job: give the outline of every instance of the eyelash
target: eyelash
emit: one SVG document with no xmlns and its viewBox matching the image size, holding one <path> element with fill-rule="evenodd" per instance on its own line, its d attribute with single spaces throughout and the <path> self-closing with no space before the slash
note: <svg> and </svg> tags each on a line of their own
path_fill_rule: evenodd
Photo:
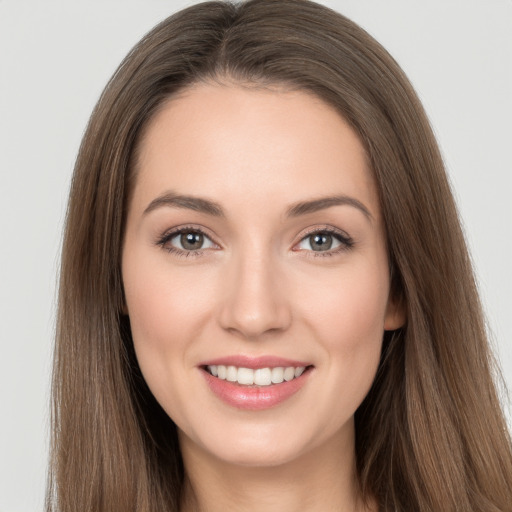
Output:
<svg viewBox="0 0 512 512">
<path fill-rule="evenodd" d="M 193 226 L 184 226 L 167 232 L 157 239 L 156 244 L 169 253 L 177 256 L 186 258 L 189 257 L 199 257 L 204 255 L 204 249 L 192 250 L 183 250 L 168 244 L 174 238 L 182 234 L 197 234 L 201 235 L 212 242 L 214 245 L 218 246 L 211 238 L 208 234 L 206 234 L 203 230 Z"/>
<path fill-rule="evenodd" d="M 329 226 L 322 227 L 316 227 L 308 231 L 301 236 L 299 243 L 294 245 L 296 246 L 313 235 L 327 235 L 331 236 L 339 242 L 340 246 L 334 249 L 323 251 L 304 250 L 306 251 L 308 257 L 331 257 L 343 252 L 348 251 L 354 247 L 354 241 L 347 233 Z M 300 251 L 300 248 L 295 251 Z"/>
<path fill-rule="evenodd" d="M 303 234 L 298 243 L 293 246 L 295 247 L 312 235 L 327 235 L 331 236 L 339 242 L 340 246 L 332 250 L 319 251 L 300 249 L 291 249 L 297 252 L 302 251 L 306 252 L 308 257 L 326 257 L 335 255 L 353 248 L 354 244 L 354 240 L 343 231 L 326 226 L 324 227 L 317 227 Z M 191 226 L 185 226 L 166 232 L 156 240 L 156 244 L 169 253 L 181 257 L 199 257 L 204 255 L 205 249 L 191 250 L 183 250 L 168 244 L 174 238 L 182 234 L 199 234 L 211 241 L 212 244 L 219 247 L 202 229 Z"/>
</svg>

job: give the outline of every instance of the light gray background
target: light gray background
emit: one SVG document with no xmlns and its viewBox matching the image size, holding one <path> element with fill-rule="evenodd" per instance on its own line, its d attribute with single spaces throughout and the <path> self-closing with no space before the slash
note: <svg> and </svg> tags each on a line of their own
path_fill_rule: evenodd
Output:
<svg viewBox="0 0 512 512">
<path fill-rule="evenodd" d="M 155 24 L 174 11 L 195 2 L 154 0 L 94 1 L 46 1 L 0 0 L 0 221 L 1 225 L 0 274 L 0 343 L 2 367 L 0 377 L 0 512 L 29 512 L 43 509 L 46 464 L 49 377 L 55 306 L 54 297 L 63 217 L 72 167 L 86 121 L 106 81 L 132 45 Z M 406 0 L 333 0 L 324 2 L 360 23 L 394 55 L 411 79 L 425 105 L 439 139 L 464 222 L 493 336 L 506 380 L 512 388 L 512 128 L 512 0 L 430 0 L 425 2 Z"/>
</svg>

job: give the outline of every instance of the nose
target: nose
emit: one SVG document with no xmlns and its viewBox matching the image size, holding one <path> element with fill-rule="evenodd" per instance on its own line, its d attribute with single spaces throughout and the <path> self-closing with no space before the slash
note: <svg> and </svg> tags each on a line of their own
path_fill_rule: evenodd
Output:
<svg viewBox="0 0 512 512">
<path fill-rule="evenodd" d="M 222 283 L 223 299 L 219 316 L 219 320 L 222 328 L 245 339 L 255 340 L 271 332 L 275 333 L 286 330 L 290 325 L 292 317 L 289 298 L 287 295 L 283 277 L 278 265 L 273 263 L 270 258 L 263 255 L 242 255 L 238 258 L 234 258 L 231 262 Z"/>
</svg>

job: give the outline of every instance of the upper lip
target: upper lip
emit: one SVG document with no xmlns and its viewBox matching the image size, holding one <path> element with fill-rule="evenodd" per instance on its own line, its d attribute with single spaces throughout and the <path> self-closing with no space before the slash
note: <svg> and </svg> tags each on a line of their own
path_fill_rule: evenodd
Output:
<svg viewBox="0 0 512 512">
<path fill-rule="evenodd" d="M 257 356 L 257 357 L 245 355 L 232 355 L 230 356 L 220 357 L 202 362 L 199 366 L 203 367 L 208 366 L 219 365 L 241 367 L 250 369 L 282 367 L 305 367 L 310 366 L 310 363 L 303 361 L 296 360 L 270 355 Z"/>
</svg>

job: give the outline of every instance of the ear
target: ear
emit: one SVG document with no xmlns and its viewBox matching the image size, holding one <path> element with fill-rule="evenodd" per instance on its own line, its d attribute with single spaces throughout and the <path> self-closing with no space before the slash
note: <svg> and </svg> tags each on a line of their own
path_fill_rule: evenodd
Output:
<svg viewBox="0 0 512 512">
<path fill-rule="evenodd" d="M 390 294 L 388 300 L 384 322 L 384 330 L 389 331 L 397 330 L 405 325 L 407 317 L 405 303 L 403 299 L 400 294 L 397 296 L 390 291 Z"/>
</svg>

